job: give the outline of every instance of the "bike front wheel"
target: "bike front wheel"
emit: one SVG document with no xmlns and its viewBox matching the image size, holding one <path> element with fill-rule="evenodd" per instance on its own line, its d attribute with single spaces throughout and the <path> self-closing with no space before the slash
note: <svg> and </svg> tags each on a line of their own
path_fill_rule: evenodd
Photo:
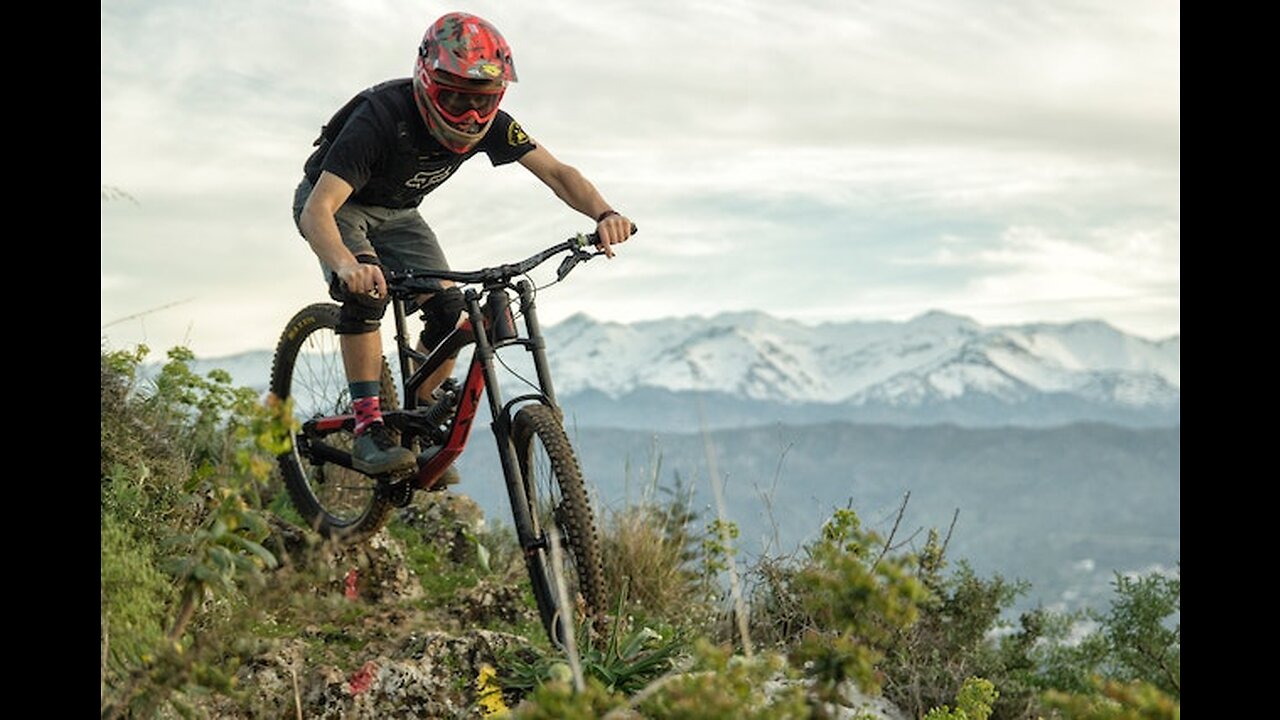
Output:
<svg viewBox="0 0 1280 720">
<path fill-rule="evenodd" d="M 294 417 L 300 424 L 314 418 L 352 413 L 351 399 L 336 328 L 339 317 L 339 306 L 329 303 L 317 303 L 304 308 L 290 320 L 278 343 L 272 365 L 271 390 L 280 401 L 292 400 Z M 295 436 L 291 449 L 277 458 L 285 486 L 293 504 L 306 523 L 323 537 L 347 544 L 362 542 L 383 527 L 394 509 L 392 502 L 379 489 L 376 479 L 333 462 L 326 462 L 299 448 L 299 437 Z M 306 441 L 349 453 L 355 441 L 351 429 L 337 429 L 331 432 L 307 434 Z M 380 404 L 383 409 L 397 408 L 397 396 L 390 368 L 382 358 Z"/>
<path fill-rule="evenodd" d="M 559 417 L 552 408 L 544 405 L 527 405 L 518 411 L 513 420 L 511 434 L 536 536 L 544 538 L 552 523 L 557 528 L 563 549 L 564 567 L 552 569 L 549 552 L 542 551 L 526 555 L 533 593 L 545 629 L 553 642 L 562 644 L 570 629 L 564 623 L 586 619 L 593 624 L 604 616 L 606 586 L 597 529 L 580 466 Z M 571 607 L 561 607 L 555 577 L 564 579 Z"/>
</svg>

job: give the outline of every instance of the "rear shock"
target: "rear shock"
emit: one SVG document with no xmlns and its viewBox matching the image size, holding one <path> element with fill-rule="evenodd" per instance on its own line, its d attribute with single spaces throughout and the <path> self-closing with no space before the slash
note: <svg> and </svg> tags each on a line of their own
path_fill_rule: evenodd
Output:
<svg viewBox="0 0 1280 720">
<path fill-rule="evenodd" d="M 447 424 L 456 409 L 458 402 L 458 385 L 457 380 L 451 377 L 446 379 L 435 393 L 439 397 L 427 410 L 423 415 L 423 423 L 429 427 L 433 442 L 437 443 L 441 441 L 447 432 Z"/>
</svg>

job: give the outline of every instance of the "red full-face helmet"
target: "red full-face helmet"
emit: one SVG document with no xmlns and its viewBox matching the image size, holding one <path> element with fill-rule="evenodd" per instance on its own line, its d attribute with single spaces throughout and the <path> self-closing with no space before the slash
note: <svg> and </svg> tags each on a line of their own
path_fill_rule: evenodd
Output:
<svg viewBox="0 0 1280 720">
<path fill-rule="evenodd" d="M 419 49 L 413 76 L 414 96 L 420 112 L 430 131 L 444 146 L 457 153 L 466 152 L 481 139 L 496 115 L 499 103 L 509 82 L 515 82 L 517 78 L 509 46 L 497 29 L 487 21 L 468 13 L 454 12 L 442 16 L 427 29 Z"/>
</svg>

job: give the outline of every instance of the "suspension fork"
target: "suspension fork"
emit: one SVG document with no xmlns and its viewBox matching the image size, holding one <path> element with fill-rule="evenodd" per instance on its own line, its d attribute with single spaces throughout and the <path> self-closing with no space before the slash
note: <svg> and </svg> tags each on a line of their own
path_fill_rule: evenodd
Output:
<svg viewBox="0 0 1280 720">
<path fill-rule="evenodd" d="M 511 419 L 504 413 L 494 360 L 495 350 L 485 329 L 486 325 L 480 302 L 480 294 L 471 288 L 463 293 L 476 344 L 476 358 L 483 370 L 491 414 L 491 426 L 497 445 L 497 449 L 513 512 L 513 518 L 519 543 L 527 555 L 543 545 L 544 540 L 534 534 L 534 525 L 511 434 Z M 504 292 L 500 287 L 494 292 Z"/>
<path fill-rule="evenodd" d="M 520 301 L 521 313 L 524 319 L 528 337 L 528 349 L 533 358 L 536 374 L 541 391 L 548 403 L 558 414 L 561 412 L 556 399 L 546 352 L 546 346 L 537 315 L 533 289 L 528 280 L 520 280 L 516 286 Z"/>
</svg>

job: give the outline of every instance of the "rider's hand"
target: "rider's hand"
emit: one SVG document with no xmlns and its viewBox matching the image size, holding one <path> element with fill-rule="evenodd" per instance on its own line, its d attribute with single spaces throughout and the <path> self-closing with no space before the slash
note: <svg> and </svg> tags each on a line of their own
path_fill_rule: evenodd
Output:
<svg viewBox="0 0 1280 720">
<path fill-rule="evenodd" d="M 376 298 L 384 297 L 388 291 L 385 279 L 378 264 L 362 263 L 357 261 L 337 268 L 336 274 L 350 292 L 356 294 L 366 294 Z"/>
<path fill-rule="evenodd" d="M 619 244 L 626 241 L 631 236 L 632 221 L 623 215 L 612 211 L 612 214 L 608 214 L 597 222 L 597 235 L 600 241 L 598 245 L 604 252 L 609 259 L 615 255 L 611 245 Z"/>
</svg>

